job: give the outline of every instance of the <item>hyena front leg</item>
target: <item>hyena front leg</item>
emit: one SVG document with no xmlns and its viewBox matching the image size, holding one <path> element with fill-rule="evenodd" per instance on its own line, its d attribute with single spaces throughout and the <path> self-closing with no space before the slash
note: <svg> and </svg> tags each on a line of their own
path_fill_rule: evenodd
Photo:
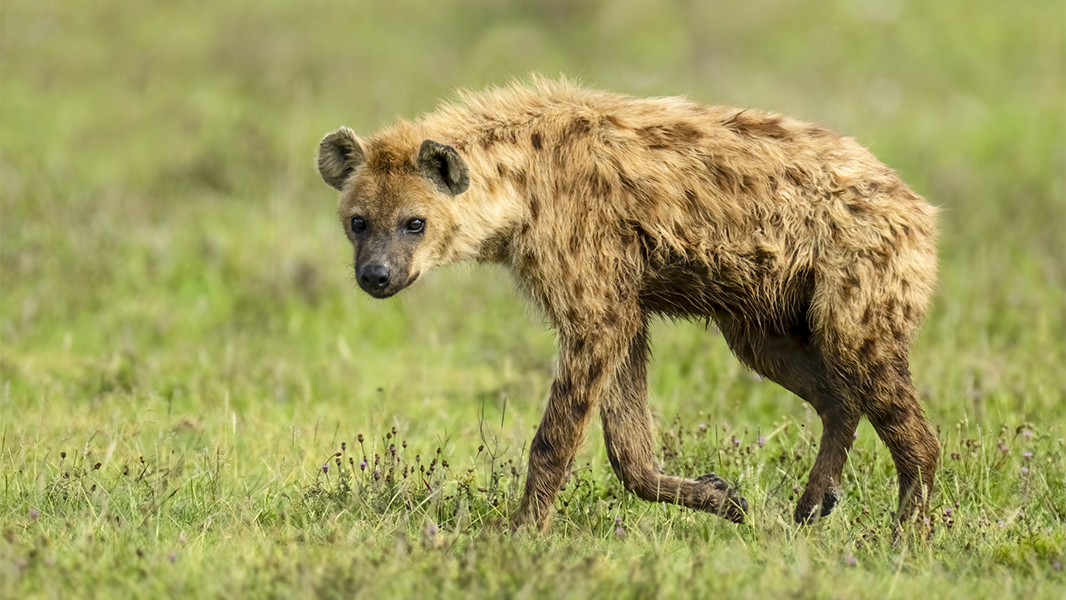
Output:
<svg viewBox="0 0 1066 600">
<path fill-rule="evenodd" d="M 542 531 L 547 531 L 556 494 L 568 476 L 571 465 L 585 436 L 591 416 L 625 360 L 628 338 L 632 336 L 626 332 L 626 324 L 615 322 L 613 328 L 590 318 L 590 326 L 560 331 L 560 351 L 556 377 L 543 418 L 530 446 L 527 478 L 525 492 L 518 512 L 513 521 L 513 526 L 535 525 Z"/>
<path fill-rule="evenodd" d="M 676 504 L 717 514 L 731 521 L 743 522 L 748 503 L 715 474 L 708 474 L 695 480 L 663 474 L 656 458 L 655 427 L 647 403 L 646 367 L 648 350 L 647 326 L 645 321 L 630 343 L 625 361 L 616 378 L 615 384 L 603 400 L 600 410 L 608 455 L 615 472 L 626 488 L 645 500 Z"/>
</svg>

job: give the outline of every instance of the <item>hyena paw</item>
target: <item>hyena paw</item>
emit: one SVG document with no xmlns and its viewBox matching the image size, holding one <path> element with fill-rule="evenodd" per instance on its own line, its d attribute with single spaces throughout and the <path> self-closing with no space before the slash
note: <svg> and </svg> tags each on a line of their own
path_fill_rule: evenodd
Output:
<svg viewBox="0 0 1066 600">
<path fill-rule="evenodd" d="M 829 490 L 822 495 L 820 499 L 816 499 L 819 493 L 805 493 L 798 502 L 794 515 L 795 522 L 802 525 L 808 524 L 812 524 L 821 518 L 829 515 L 835 507 L 838 499 L 837 493 L 833 490 Z"/>
<path fill-rule="evenodd" d="M 550 525 L 551 515 L 550 511 L 544 511 L 540 513 L 524 502 L 510 520 L 510 528 L 513 533 L 521 530 L 538 531 L 542 533 L 546 533 Z"/>
<path fill-rule="evenodd" d="M 707 494 L 707 509 L 735 523 L 743 523 L 748 507 L 747 501 L 728 485 L 724 479 L 712 473 L 696 478 L 697 483 L 711 488 Z"/>
</svg>

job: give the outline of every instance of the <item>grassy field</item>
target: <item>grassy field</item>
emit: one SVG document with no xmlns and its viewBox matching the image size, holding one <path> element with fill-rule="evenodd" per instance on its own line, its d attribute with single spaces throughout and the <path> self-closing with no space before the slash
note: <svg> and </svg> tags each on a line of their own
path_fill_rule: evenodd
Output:
<svg viewBox="0 0 1066 600">
<path fill-rule="evenodd" d="M 0 598 L 69 597 L 520 597 L 1061 598 L 1066 585 L 1066 35 L 1063 2 L 881 1 L 723 3 L 563 0 L 517 5 L 489 0 L 360 2 L 74 2 L 11 0 L 0 18 Z M 353 284 L 349 247 L 335 218 L 335 196 L 312 167 L 319 138 L 344 123 L 362 132 L 430 110 L 458 88 L 503 83 L 532 71 L 568 74 L 591 85 L 638 95 L 685 94 L 699 101 L 779 110 L 852 134 L 942 210 L 941 289 L 913 354 L 912 371 L 944 447 L 928 536 L 919 525 L 893 539 L 896 476 L 888 453 L 865 422 L 845 471 L 846 496 L 833 514 L 812 528 L 792 525 L 791 511 L 817 450 L 820 422 L 803 402 L 740 367 L 716 333 L 697 324 L 656 324 L 650 388 L 668 470 L 693 476 L 714 471 L 737 484 L 752 506 L 748 525 L 639 500 L 621 491 L 594 426 L 547 536 L 509 533 L 504 525 L 520 499 L 528 447 L 552 379 L 554 338 L 497 268 L 456 268 L 437 273 L 389 302 L 371 301 Z"/>
</svg>

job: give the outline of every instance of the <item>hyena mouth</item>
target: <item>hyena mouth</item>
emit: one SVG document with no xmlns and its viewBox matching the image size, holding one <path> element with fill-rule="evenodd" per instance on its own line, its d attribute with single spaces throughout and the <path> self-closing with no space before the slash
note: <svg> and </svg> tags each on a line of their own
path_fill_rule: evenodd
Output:
<svg viewBox="0 0 1066 600">
<path fill-rule="evenodd" d="M 411 285 L 418 279 L 421 273 L 416 273 L 411 276 L 401 283 L 394 283 L 384 286 L 376 286 L 368 283 L 362 278 L 358 278 L 358 282 L 361 289 L 370 296 L 377 299 L 387 299 L 397 294 Z"/>
<path fill-rule="evenodd" d="M 401 289 L 383 291 L 379 290 L 370 290 L 364 289 L 363 291 L 373 298 L 380 299 L 386 299 L 391 297 L 397 294 Z"/>
</svg>

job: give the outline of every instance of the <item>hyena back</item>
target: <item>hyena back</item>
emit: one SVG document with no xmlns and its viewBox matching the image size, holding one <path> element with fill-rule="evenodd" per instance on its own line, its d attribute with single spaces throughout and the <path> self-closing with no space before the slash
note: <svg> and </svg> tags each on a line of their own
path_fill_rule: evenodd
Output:
<svg viewBox="0 0 1066 600">
<path fill-rule="evenodd" d="M 434 266 L 468 260 L 503 263 L 558 331 L 559 357 L 547 407 L 530 447 L 526 490 L 515 522 L 547 528 L 556 492 L 564 482 L 596 408 L 600 413 L 611 466 L 627 488 L 646 500 L 675 503 L 743 522 L 747 502 L 714 474 L 691 480 L 662 473 L 657 460 L 655 428 L 647 403 L 648 322 L 652 315 L 713 320 L 740 361 L 814 405 L 823 422 L 821 446 L 794 516 L 801 523 L 829 513 L 838 498 L 842 470 L 859 420 L 865 414 L 890 450 L 899 475 L 899 518 L 925 508 L 939 453 L 939 442 L 924 416 L 907 366 L 911 339 L 932 296 L 936 277 L 935 210 L 858 143 L 817 126 L 767 112 L 701 105 L 679 98 L 637 99 L 539 79 L 530 85 L 463 94 L 461 100 L 415 122 L 402 121 L 363 140 L 344 127 L 322 139 L 318 165 L 323 179 L 341 192 L 339 217 L 354 248 L 356 279 L 365 292 L 380 299 L 396 294 Z"/>
</svg>

